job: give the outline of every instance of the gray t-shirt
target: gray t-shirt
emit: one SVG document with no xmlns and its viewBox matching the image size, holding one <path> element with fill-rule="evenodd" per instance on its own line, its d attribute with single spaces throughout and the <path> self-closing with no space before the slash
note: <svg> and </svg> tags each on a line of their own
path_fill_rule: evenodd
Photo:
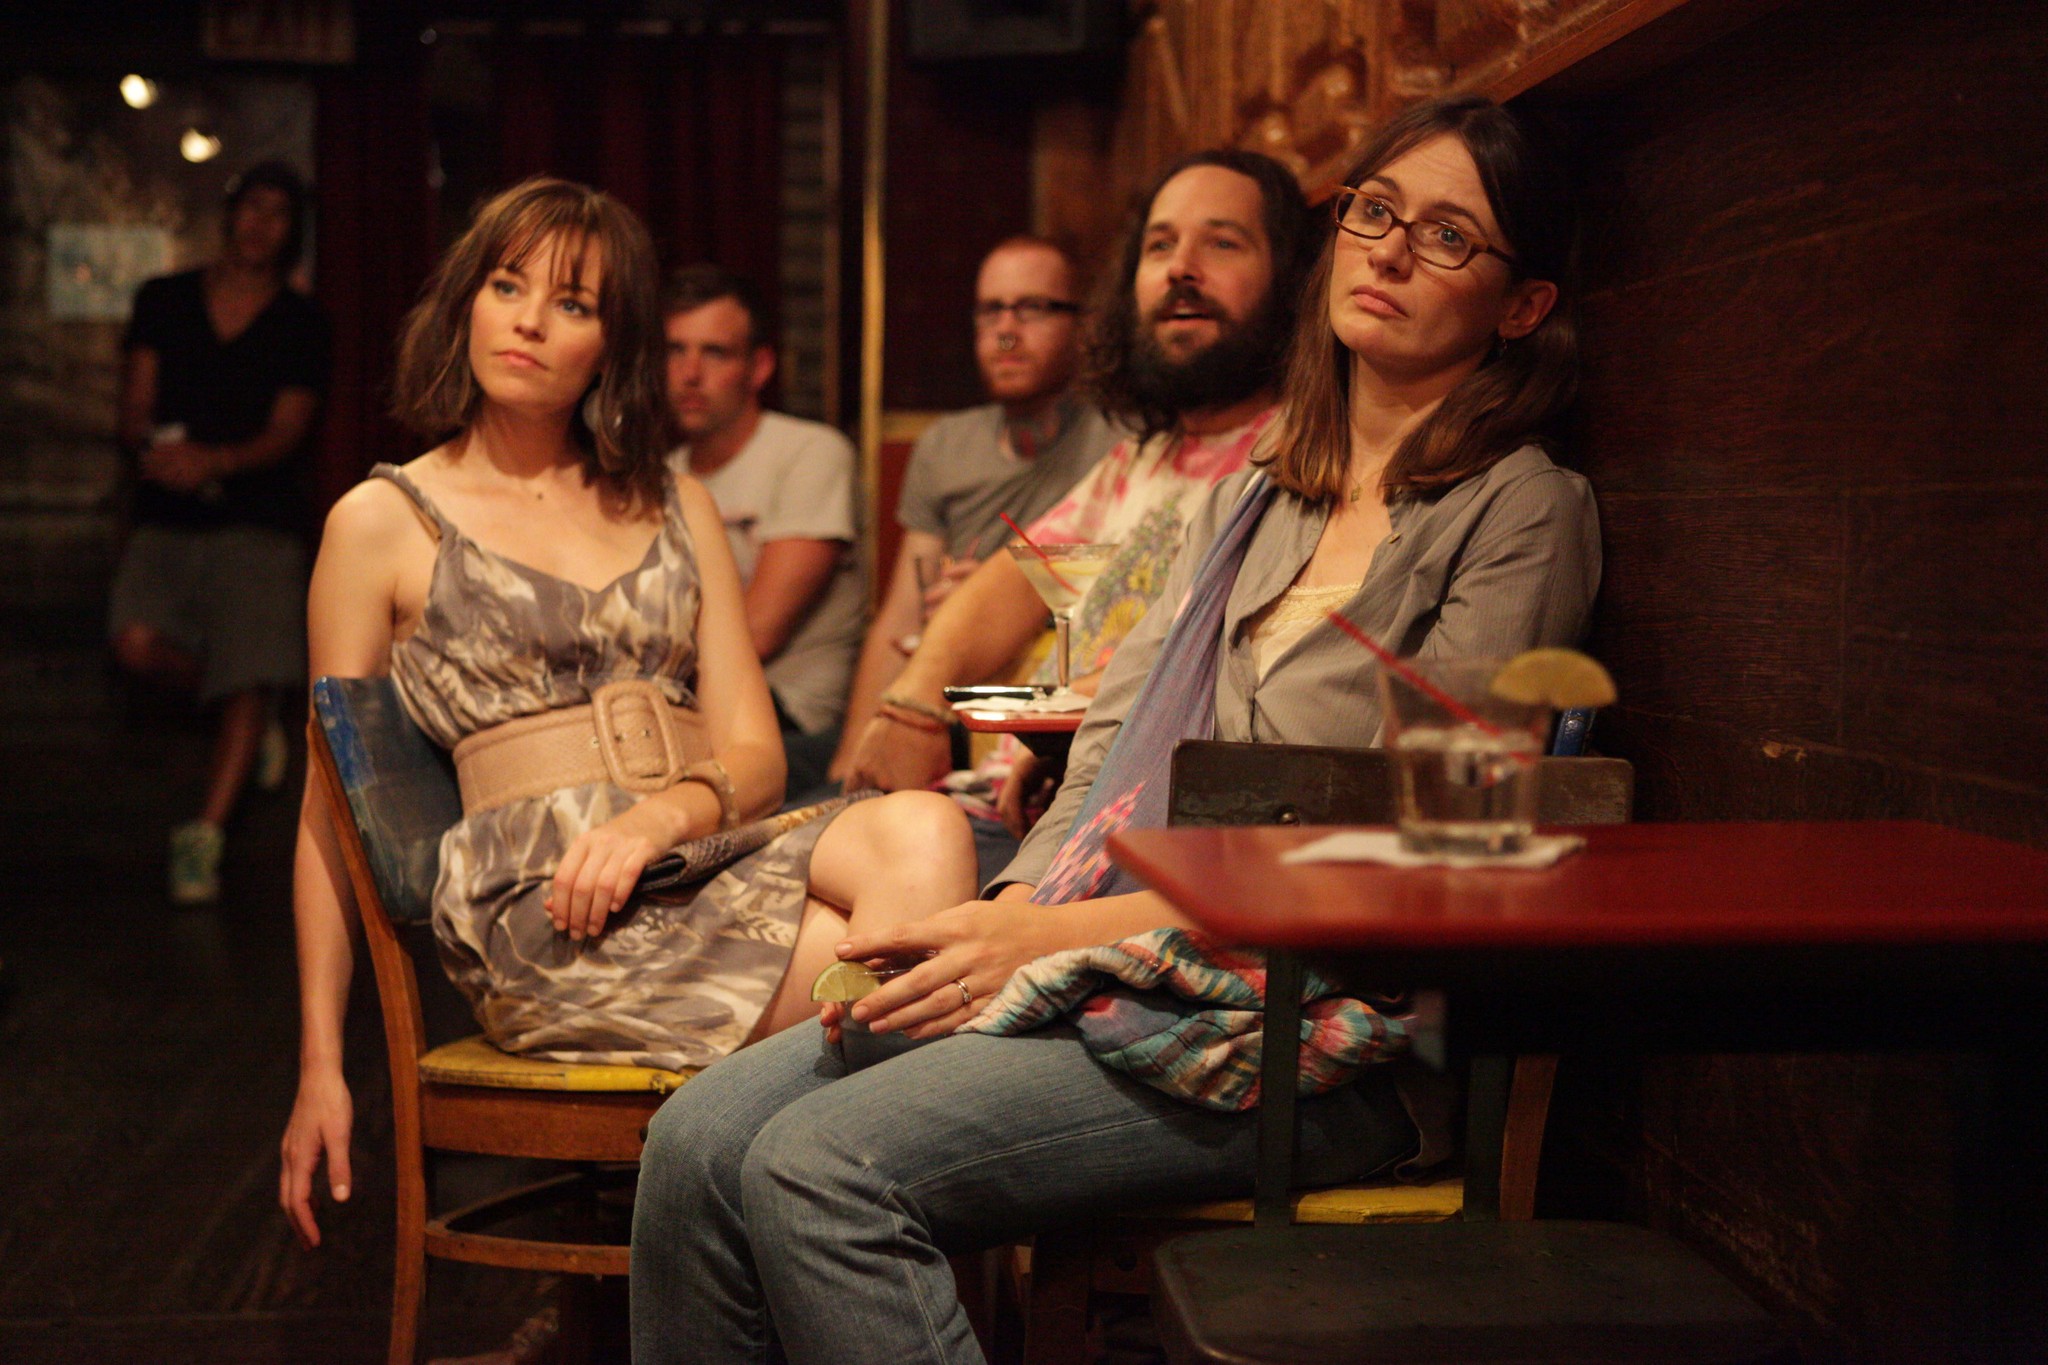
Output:
<svg viewBox="0 0 2048 1365">
<path fill-rule="evenodd" d="M 858 539 L 856 457 L 850 441 L 832 426 L 767 411 L 738 455 L 708 476 L 699 476 L 718 505 L 743 586 L 750 583 L 763 545 L 784 538 L 843 541 L 839 562 L 828 585 L 794 629 L 781 651 L 764 665 L 768 682 L 783 710 L 806 733 L 817 733 L 840 720 L 864 630 L 865 592 L 856 546 Z M 679 468 L 688 469 L 687 447 L 670 457 Z"/>
<path fill-rule="evenodd" d="M 1079 482 L 1124 434 L 1092 405 L 1071 397 L 1062 406 L 1062 423 L 1057 435 L 1030 460 L 1020 459 L 1004 447 L 1002 406 L 990 404 L 948 414 L 934 421 L 914 445 L 900 496 L 896 518 L 905 529 L 941 537 L 949 554 L 959 558 L 984 558 L 1009 536 L 997 513 L 1006 512 L 1021 525 L 1030 523 Z"/>
</svg>

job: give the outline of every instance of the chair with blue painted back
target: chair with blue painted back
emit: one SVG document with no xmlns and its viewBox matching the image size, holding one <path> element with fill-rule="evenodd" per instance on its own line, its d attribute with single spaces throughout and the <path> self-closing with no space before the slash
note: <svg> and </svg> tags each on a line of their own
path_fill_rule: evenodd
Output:
<svg viewBox="0 0 2048 1365">
<path fill-rule="evenodd" d="M 629 1248 L 615 1240 L 545 1240 L 491 1232 L 506 1219 L 559 1207 L 586 1207 L 595 1194 L 620 1182 L 598 1165 L 637 1162 L 651 1114 L 687 1074 L 627 1066 L 579 1066 L 513 1057 L 494 1048 L 479 1035 L 429 1050 L 426 1043 L 414 963 L 399 935 L 429 922 L 441 835 L 462 816 L 452 762 L 409 720 L 389 679 L 320 678 L 313 686 L 308 751 L 330 809 L 364 930 L 382 1005 L 393 1099 L 397 1204 L 397 1246 L 389 1352 L 390 1365 L 412 1365 L 428 1256 L 511 1268 L 596 1276 L 624 1276 Z M 563 1174 L 436 1216 L 428 1210 L 428 1164 L 435 1150 L 573 1162 Z"/>
</svg>

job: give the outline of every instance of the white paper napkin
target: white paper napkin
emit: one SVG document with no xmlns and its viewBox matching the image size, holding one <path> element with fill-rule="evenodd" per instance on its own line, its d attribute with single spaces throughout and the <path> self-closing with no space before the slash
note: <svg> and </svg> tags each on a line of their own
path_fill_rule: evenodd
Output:
<svg viewBox="0 0 2048 1365">
<path fill-rule="evenodd" d="M 1092 699 L 1080 693 L 1064 693 L 1055 693 L 1029 700 L 1012 697 L 994 697 L 954 703 L 955 710 L 1002 714 L 1060 714 L 1084 711 Z"/>
<path fill-rule="evenodd" d="M 1531 836 L 1517 853 L 1493 855 L 1415 852 L 1403 846 L 1396 831 L 1356 831 L 1333 834 L 1282 855 L 1283 864 L 1338 862 L 1373 862 L 1398 867 L 1425 867 L 1531 869 L 1547 868 L 1584 846 L 1584 839 L 1576 835 Z"/>
</svg>

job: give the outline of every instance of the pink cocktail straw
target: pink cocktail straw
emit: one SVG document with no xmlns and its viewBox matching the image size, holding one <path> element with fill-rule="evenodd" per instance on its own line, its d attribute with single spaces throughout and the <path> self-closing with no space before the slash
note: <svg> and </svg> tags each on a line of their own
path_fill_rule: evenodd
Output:
<svg viewBox="0 0 2048 1365">
<path fill-rule="evenodd" d="M 999 516 L 1019 538 L 1044 564 L 1047 570 L 1058 583 L 1069 592 L 1078 594 L 1078 590 L 1057 570 L 1051 559 L 1024 531 L 1006 512 L 999 512 Z"/>
<path fill-rule="evenodd" d="M 1481 717 L 1430 681 L 1336 611 L 1326 613 L 1329 620 L 1343 632 L 1372 652 L 1386 668 L 1434 701 L 1459 720 L 1476 727 L 1490 736 L 1498 736 L 1503 733 L 1499 727 Z"/>
</svg>

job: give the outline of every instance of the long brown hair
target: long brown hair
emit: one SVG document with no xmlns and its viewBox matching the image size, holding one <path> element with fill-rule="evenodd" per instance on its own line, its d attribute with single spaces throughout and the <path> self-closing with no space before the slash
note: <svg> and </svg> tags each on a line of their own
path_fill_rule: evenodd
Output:
<svg viewBox="0 0 2048 1365">
<path fill-rule="evenodd" d="M 1277 382 L 1288 345 L 1291 311 L 1301 291 L 1316 248 L 1315 220 L 1291 171 L 1265 154 L 1235 149 L 1210 149 L 1186 155 L 1167 166 L 1129 207 L 1114 272 L 1098 282 L 1085 344 L 1083 385 L 1105 411 L 1146 438 L 1177 427 L 1182 413 L 1141 381 L 1135 365 L 1142 325 L 1136 306 L 1135 282 L 1153 203 L 1168 183 L 1184 171 L 1201 166 L 1221 167 L 1252 179 L 1261 193 L 1263 225 L 1271 253 L 1272 279 L 1266 298 L 1243 325 L 1243 351 L 1221 390 L 1211 397 L 1219 406 L 1246 397 Z"/>
<path fill-rule="evenodd" d="M 1386 123 L 1366 147 L 1343 182 L 1352 187 L 1425 141 L 1447 134 L 1459 138 L 1472 157 L 1491 208 L 1516 259 L 1512 278 L 1549 280 L 1559 288 L 1557 302 L 1531 334 L 1503 344 L 1444 398 L 1438 407 L 1402 441 L 1382 473 L 1381 490 L 1389 501 L 1449 486 L 1485 470 L 1524 444 L 1540 439 L 1568 406 L 1577 386 L 1578 342 L 1573 306 L 1576 247 L 1575 205 L 1566 170 L 1542 131 L 1514 112 L 1480 97 L 1462 97 L 1415 105 Z M 1351 356 L 1329 326 L 1327 301 L 1336 233 L 1330 227 L 1308 286 L 1291 347 L 1283 391 L 1283 417 L 1271 448 L 1269 474 L 1277 483 L 1315 501 L 1333 501 L 1344 493 L 1351 454 Z"/>
<path fill-rule="evenodd" d="M 604 269 L 597 310 L 603 337 L 601 372 L 570 424 L 571 437 L 582 455 L 585 477 L 631 508 L 660 504 L 665 473 L 664 335 L 657 300 L 655 253 L 647 230 L 636 215 L 610 196 L 568 181 L 537 176 L 502 192 L 481 206 L 470 226 L 443 257 L 403 325 L 395 376 L 393 411 L 398 420 L 422 435 L 439 441 L 465 429 L 475 420 L 483 395 L 468 358 L 471 305 L 490 272 L 502 265 L 518 266 L 550 240 L 560 243 L 556 259 L 578 281 L 586 244 L 596 243 Z"/>
</svg>

